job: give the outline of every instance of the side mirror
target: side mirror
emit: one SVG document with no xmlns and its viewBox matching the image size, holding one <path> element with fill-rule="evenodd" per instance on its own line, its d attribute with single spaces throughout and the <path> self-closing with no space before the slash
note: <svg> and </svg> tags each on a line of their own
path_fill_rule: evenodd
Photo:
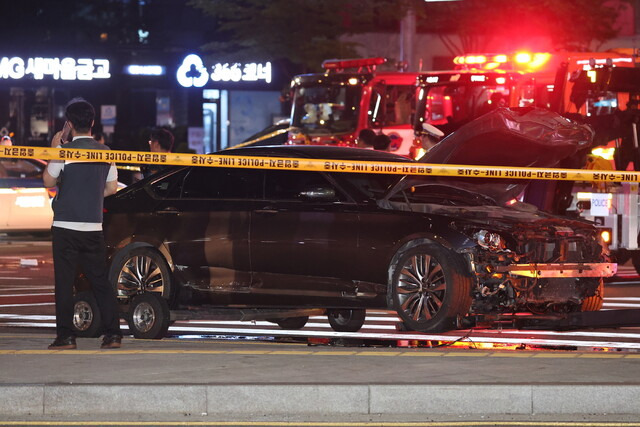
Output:
<svg viewBox="0 0 640 427">
<path fill-rule="evenodd" d="M 332 201 L 336 200 L 336 194 L 335 189 L 328 187 L 317 187 L 304 190 L 299 193 L 299 198 L 304 200 L 317 201 Z"/>
</svg>

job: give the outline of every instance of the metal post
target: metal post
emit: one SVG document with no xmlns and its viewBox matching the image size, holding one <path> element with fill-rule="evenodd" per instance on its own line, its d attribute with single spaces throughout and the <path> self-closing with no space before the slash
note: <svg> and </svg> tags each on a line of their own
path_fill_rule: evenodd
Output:
<svg viewBox="0 0 640 427">
<path fill-rule="evenodd" d="M 406 14 L 400 24 L 400 56 L 399 60 L 407 65 L 407 71 L 412 70 L 414 51 L 414 42 L 416 30 L 416 23 L 415 12 L 412 7 L 409 7 Z"/>
</svg>

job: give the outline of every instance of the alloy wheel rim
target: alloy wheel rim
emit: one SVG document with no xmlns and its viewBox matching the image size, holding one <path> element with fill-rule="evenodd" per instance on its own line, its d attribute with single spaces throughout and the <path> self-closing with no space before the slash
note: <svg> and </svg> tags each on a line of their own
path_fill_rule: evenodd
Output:
<svg viewBox="0 0 640 427">
<path fill-rule="evenodd" d="M 135 326 L 137 330 L 143 333 L 148 332 L 152 328 L 155 323 L 156 318 L 155 311 L 151 305 L 145 302 L 144 302 L 137 305 L 134 310 L 132 314 L 132 319 Z"/>
<path fill-rule="evenodd" d="M 142 292 L 149 291 L 162 293 L 164 288 L 164 283 L 165 279 L 161 267 L 151 257 L 144 255 L 138 255 L 132 257 L 125 262 L 118 277 L 117 286 L 119 295 L 128 296 L 134 295 Z"/>
<path fill-rule="evenodd" d="M 337 322 L 335 323 L 342 325 L 346 325 L 349 321 L 353 315 L 353 311 L 351 310 L 338 310 L 333 319 Z"/>
<path fill-rule="evenodd" d="M 93 321 L 93 312 L 90 305 L 84 301 L 80 301 L 75 304 L 74 309 L 73 323 L 76 328 L 80 331 L 84 331 L 89 328 Z"/>
<path fill-rule="evenodd" d="M 416 254 L 407 259 L 401 269 L 396 288 L 400 308 L 407 317 L 417 322 L 424 322 L 432 319 L 441 311 L 446 292 L 446 282 L 443 268 L 435 258 L 427 254 Z"/>
</svg>

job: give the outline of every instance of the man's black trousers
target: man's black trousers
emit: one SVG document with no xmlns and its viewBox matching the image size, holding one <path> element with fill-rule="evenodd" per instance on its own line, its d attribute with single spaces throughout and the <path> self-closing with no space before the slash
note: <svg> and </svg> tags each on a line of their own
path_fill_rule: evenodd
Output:
<svg viewBox="0 0 640 427">
<path fill-rule="evenodd" d="M 64 338 L 75 335 L 73 327 L 74 304 L 73 299 L 73 288 L 75 277 L 79 267 L 89 281 L 98 304 L 102 320 L 103 334 L 121 335 L 119 323 L 117 298 L 114 288 L 109 284 L 106 262 L 105 243 L 102 231 L 78 231 L 57 227 L 52 227 L 52 243 L 55 279 L 56 327 L 58 337 Z"/>
</svg>

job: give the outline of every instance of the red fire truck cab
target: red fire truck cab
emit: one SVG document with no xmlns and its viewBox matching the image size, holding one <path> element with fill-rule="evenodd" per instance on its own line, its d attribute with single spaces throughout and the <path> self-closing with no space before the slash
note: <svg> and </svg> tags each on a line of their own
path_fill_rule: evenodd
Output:
<svg viewBox="0 0 640 427">
<path fill-rule="evenodd" d="M 414 140 L 413 123 L 416 102 L 417 84 L 416 86 L 417 73 L 381 71 L 375 69 L 386 62 L 385 58 L 373 58 L 342 60 L 328 60 L 323 63 L 324 73 L 297 75 L 291 82 L 292 96 L 291 126 L 288 136 L 287 144 L 302 144 L 370 147 L 374 136 L 383 134 L 388 136 L 390 140 L 387 150 L 402 155 L 408 155 Z"/>
</svg>

